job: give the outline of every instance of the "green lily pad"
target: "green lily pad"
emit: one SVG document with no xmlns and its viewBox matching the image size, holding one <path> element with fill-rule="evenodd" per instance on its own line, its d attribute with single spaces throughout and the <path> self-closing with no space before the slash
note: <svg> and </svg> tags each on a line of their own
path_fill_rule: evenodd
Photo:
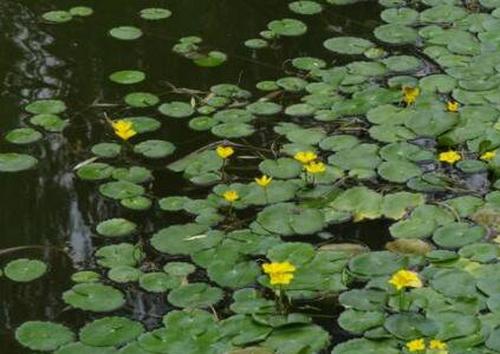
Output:
<svg viewBox="0 0 500 354">
<path fill-rule="evenodd" d="M 294 58 L 292 61 L 292 65 L 296 68 L 301 70 L 310 71 L 317 69 L 321 69 L 325 67 L 327 65 L 325 61 L 321 59 L 313 57 L 297 57 L 299 58 Z"/>
<path fill-rule="evenodd" d="M 447 270 L 437 273 L 430 282 L 431 287 L 443 295 L 454 298 L 467 297 L 472 297 L 477 293 L 476 288 L 476 280 L 467 272 L 460 270 Z"/>
<path fill-rule="evenodd" d="M 105 163 L 94 162 L 85 165 L 79 168 L 76 173 L 77 173 L 78 177 L 84 180 L 101 180 L 109 178 L 113 172 L 113 167 Z"/>
<path fill-rule="evenodd" d="M 374 341 L 363 338 L 361 339 L 352 339 L 346 342 L 341 343 L 335 346 L 331 354 L 361 354 L 359 353 L 368 354 L 399 354 L 400 350 L 393 345 L 395 344 L 390 341 Z"/>
<path fill-rule="evenodd" d="M 215 126 L 211 128 L 211 132 L 215 135 L 219 137 L 230 138 L 235 138 L 244 137 L 252 135 L 255 131 L 254 127 L 248 124 L 244 123 L 224 123 Z"/>
<path fill-rule="evenodd" d="M 233 264 L 229 262 L 219 261 L 211 264 L 208 268 L 208 276 L 218 285 L 222 287 L 237 288 L 241 288 L 253 284 L 258 276 L 261 274 L 259 265 L 253 261 L 242 262 Z"/>
<path fill-rule="evenodd" d="M 62 23 L 69 22 L 73 17 L 71 13 L 67 11 L 61 10 L 57 10 L 53 11 L 45 12 L 42 16 L 43 19 L 51 23 Z"/>
<path fill-rule="evenodd" d="M 24 346 L 34 351 L 55 351 L 60 347 L 74 341 L 75 340 L 75 336 L 73 332 L 65 326 L 57 323 L 37 321 L 30 321 L 24 323 L 16 329 L 16 340 Z"/>
<path fill-rule="evenodd" d="M 125 283 L 134 282 L 138 281 L 142 273 L 139 269 L 129 266 L 124 265 L 122 266 L 117 266 L 110 269 L 107 275 L 109 279 L 115 282 L 120 283 Z"/>
<path fill-rule="evenodd" d="M 142 249 L 138 246 L 127 243 L 120 243 L 120 244 L 105 246 L 97 250 L 96 254 L 97 262 L 100 266 L 108 268 L 112 268 L 120 266 L 129 266 L 134 267 L 143 260 L 144 256 Z"/>
<path fill-rule="evenodd" d="M 166 19 L 170 17 L 171 17 L 172 13 L 170 10 L 163 8 L 144 8 L 146 9 L 142 9 L 139 13 L 140 17 L 146 20 L 159 20 Z"/>
<path fill-rule="evenodd" d="M 78 271 L 80 272 L 73 273 L 71 277 L 71 280 L 76 283 L 80 283 L 97 282 L 101 279 L 100 275 L 96 272 L 92 271 Z"/>
<path fill-rule="evenodd" d="M 125 181 L 117 181 L 113 182 L 109 182 L 100 186 L 99 189 L 100 193 L 105 196 L 112 199 L 119 200 L 126 199 L 143 195 L 145 192 L 144 188 L 140 185 Z"/>
<path fill-rule="evenodd" d="M 305 34 L 307 31 L 307 26 L 301 21 L 294 19 L 284 18 L 286 19 L 271 21 L 267 26 L 269 30 L 278 35 L 283 36 L 299 36 Z"/>
<path fill-rule="evenodd" d="M 429 314 L 429 318 L 435 321 L 439 329 L 436 337 L 444 341 L 455 338 L 464 337 L 475 333 L 480 327 L 480 320 L 474 316 L 452 311 L 444 311 L 442 312 L 437 312 Z"/>
<path fill-rule="evenodd" d="M 303 208 L 297 205 L 290 203 L 280 203 L 267 207 L 257 215 L 257 223 L 266 230 L 270 232 L 285 236 L 291 236 L 296 234 L 301 235 L 308 235 L 320 231 L 324 226 L 324 216 L 318 209 L 313 209 Z"/>
<path fill-rule="evenodd" d="M 377 311 L 363 311 L 348 309 L 339 315 L 338 322 L 341 328 L 352 333 L 357 334 L 362 334 L 368 330 L 379 326 L 384 324 L 385 317 L 383 312 Z"/>
<path fill-rule="evenodd" d="M 382 25 L 375 28 L 374 33 L 375 37 L 383 42 L 396 45 L 409 44 L 415 43 L 418 37 L 418 34 L 416 30 L 410 27 L 400 24 L 385 24 L 387 25 Z"/>
<path fill-rule="evenodd" d="M 114 143 L 101 143 L 94 145 L 91 149 L 92 153 L 96 155 L 97 156 L 107 158 L 111 158 L 115 157 L 119 155 L 121 151 L 121 145 Z"/>
<path fill-rule="evenodd" d="M 337 53 L 344 54 L 357 55 L 361 54 L 375 45 L 370 41 L 365 39 L 354 37 L 336 37 L 327 40 L 323 43 L 324 47 L 329 50 Z"/>
<path fill-rule="evenodd" d="M 154 234 L 151 240 L 152 246 L 159 251 L 170 254 L 183 254 L 188 255 L 202 250 L 211 248 L 218 244 L 221 240 L 221 235 L 219 232 L 209 231 L 206 225 L 190 223 L 191 224 L 179 225 L 174 225 L 163 229 Z"/>
<path fill-rule="evenodd" d="M 321 4 L 318 3 L 314 1 L 304 0 L 300 0 L 298 1 L 290 2 L 288 6 L 291 11 L 302 15 L 314 15 L 322 12 L 323 9 Z"/>
<path fill-rule="evenodd" d="M 359 255 L 353 258 L 349 263 L 349 269 L 358 276 L 369 277 L 387 275 L 391 275 L 395 272 L 405 267 L 407 262 L 406 258 L 388 251 L 377 251 Z"/>
<path fill-rule="evenodd" d="M 244 44 L 247 48 L 254 49 L 260 49 L 265 48 L 269 46 L 269 44 L 266 40 L 259 38 L 252 38 L 245 41 Z"/>
<path fill-rule="evenodd" d="M 262 101 L 258 101 L 253 103 L 246 106 L 246 109 L 253 114 L 257 115 L 266 116 L 278 114 L 282 110 L 282 106 L 278 104 L 271 102 Z"/>
<path fill-rule="evenodd" d="M 381 12 L 380 16 L 385 22 L 389 23 L 393 23 L 405 25 L 412 25 L 418 20 L 419 16 L 419 12 L 407 7 L 400 8 L 393 8 L 387 9 Z"/>
<path fill-rule="evenodd" d="M 82 343 L 78 342 L 77 343 L 73 343 L 66 345 L 62 347 L 58 350 L 53 353 L 55 354 L 118 354 L 118 350 L 113 347 L 98 347 L 88 346 Z"/>
<path fill-rule="evenodd" d="M 433 241 L 439 246 L 446 248 L 459 248 L 472 243 L 477 242 L 485 237 L 487 233 L 486 229 L 481 226 L 473 226 L 463 222 L 455 222 L 443 226 L 435 231 L 433 237 Z"/>
<path fill-rule="evenodd" d="M 146 140 L 134 146 L 134 152 L 140 154 L 145 157 L 153 159 L 157 159 L 166 157 L 172 154 L 175 150 L 175 146 L 171 143 L 167 141 L 161 140 Z"/>
<path fill-rule="evenodd" d="M 190 116 L 194 113 L 194 108 L 189 103 L 177 101 L 172 101 L 174 102 L 165 103 L 159 106 L 158 110 L 163 114 L 169 117 L 178 118 L 186 118 Z"/>
<path fill-rule="evenodd" d="M 121 180 L 126 181 L 133 183 L 142 183 L 147 182 L 153 179 L 152 172 L 144 167 L 138 166 L 133 166 L 129 168 L 117 168 L 113 169 L 112 173 L 112 177 L 117 180 Z"/>
<path fill-rule="evenodd" d="M 226 109 L 216 113 L 213 117 L 214 119 L 223 123 L 247 123 L 255 119 L 250 110 L 236 109 Z"/>
<path fill-rule="evenodd" d="M 60 100 L 47 99 L 45 100 L 37 100 L 32 102 L 25 107 L 25 110 L 30 113 L 37 114 L 58 114 L 63 112 L 66 110 L 66 106 L 64 102 Z"/>
<path fill-rule="evenodd" d="M 120 346 L 130 342 L 135 339 L 144 332 L 144 328 L 141 323 L 122 317 L 105 317 L 87 324 L 79 331 L 80 339 L 83 344 L 96 347 L 103 347 Z"/>
<path fill-rule="evenodd" d="M 54 114 L 49 114 L 43 113 L 45 114 L 38 114 L 30 118 L 30 123 L 37 126 L 41 127 L 49 132 L 60 132 L 64 130 L 68 126 L 69 122 L 68 120 L 63 120 L 58 116 Z"/>
<path fill-rule="evenodd" d="M 132 124 L 133 129 L 138 133 L 143 133 L 152 132 L 157 130 L 161 127 L 161 123 L 157 120 L 153 118 L 149 117 L 137 116 L 139 117 L 129 117 L 122 119 L 127 122 L 131 122 Z"/>
<path fill-rule="evenodd" d="M 223 293 L 221 289 L 209 286 L 208 284 L 202 283 L 193 283 L 179 287 L 171 291 L 168 296 L 168 301 L 175 306 L 183 308 L 203 308 L 215 305 L 217 303 L 222 299 Z"/>
<path fill-rule="evenodd" d="M 113 218 L 102 222 L 98 224 L 96 229 L 98 233 L 102 236 L 115 238 L 116 237 L 122 237 L 127 236 L 131 234 L 136 231 L 137 225 L 130 221 L 123 218 Z"/>
<path fill-rule="evenodd" d="M 385 329 L 387 330 L 396 337 L 403 340 L 408 341 L 422 337 L 430 337 L 435 335 L 438 329 L 436 324 L 431 320 L 426 318 L 420 314 L 412 313 L 403 313 L 399 314 L 395 314 L 387 318 L 384 325 Z"/>
<path fill-rule="evenodd" d="M 269 348 L 278 353 L 288 354 L 304 352 L 305 353 L 317 353 L 326 348 L 329 343 L 329 336 L 327 332 L 319 326 L 315 325 L 298 325 L 296 326 L 283 327 L 273 331 L 263 344 L 264 346 Z"/>
<path fill-rule="evenodd" d="M 29 282 L 39 278 L 45 274 L 47 270 L 47 266 L 43 261 L 22 258 L 11 261 L 7 264 L 4 269 L 5 276 L 11 280 L 18 282 Z"/>
<path fill-rule="evenodd" d="M 162 293 L 167 291 L 167 290 L 176 288 L 181 284 L 181 279 L 162 272 L 153 272 L 144 274 L 140 277 L 139 281 L 140 287 L 149 292 L 158 293 Z"/>
<path fill-rule="evenodd" d="M 129 41 L 131 40 L 135 40 L 143 36 L 142 30 L 136 27 L 132 26 L 118 26 L 120 27 L 116 27 L 109 30 L 109 34 L 113 37 L 120 40 L 125 40 Z"/>
<path fill-rule="evenodd" d="M 190 128 L 196 131 L 205 131 L 209 130 L 213 127 L 218 124 L 218 121 L 211 117 L 207 116 L 200 116 L 191 119 L 188 124 Z"/>
<path fill-rule="evenodd" d="M 82 310 L 94 312 L 108 312 L 113 311 L 123 306 L 125 302 L 124 296 L 121 291 L 109 286 L 97 283 L 84 283 L 75 285 L 73 288 L 63 293 L 63 298 L 64 302 L 71 306 Z"/>
<path fill-rule="evenodd" d="M 24 145 L 25 144 L 30 144 L 38 141 L 42 138 L 42 134 L 36 130 L 29 128 L 17 128 L 19 129 L 14 129 L 10 131 L 6 134 L 5 139 L 10 142 L 16 144 Z"/>
<path fill-rule="evenodd" d="M 415 164 L 411 162 L 405 161 L 386 161 L 381 163 L 378 167 L 377 171 L 382 178 L 388 181 L 398 183 L 403 183 L 414 177 L 422 175 L 422 170 Z"/>
<path fill-rule="evenodd" d="M 92 8 L 87 6 L 77 6 L 70 8 L 70 10 L 69 11 L 71 15 L 76 16 L 84 17 L 91 16 L 94 12 Z"/>
<path fill-rule="evenodd" d="M 193 264 L 185 262 L 169 262 L 163 267 L 163 271 L 168 274 L 172 276 L 179 277 L 183 278 L 194 272 L 196 268 Z"/>
<path fill-rule="evenodd" d="M 160 102 L 159 97 L 153 94 L 146 92 L 133 92 L 125 96 L 124 100 L 128 106 L 141 108 L 154 106 Z"/>
<path fill-rule="evenodd" d="M 127 85 L 134 84 L 141 82 L 146 78 L 146 76 L 143 72 L 135 70 L 121 70 L 123 71 L 118 71 L 111 74 L 109 77 L 110 80 L 116 83 L 121 84 Z"/>
<path fill-rule="evenodd" d="M 211 51 L 206 54 L 200 55 L 193 59 L 193 61 L 197 66 L 204 67 L 216 67 L 221 65 L 225 62 L 227 61 L 227 56 L 225 53 L 218 51 Z"/>
</svg>

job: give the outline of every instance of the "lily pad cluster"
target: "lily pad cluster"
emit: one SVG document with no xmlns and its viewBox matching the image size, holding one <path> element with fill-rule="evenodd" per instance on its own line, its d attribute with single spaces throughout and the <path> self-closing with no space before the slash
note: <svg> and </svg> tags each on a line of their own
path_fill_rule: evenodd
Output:
<svg viewBox="0 0 500 354">
<path fill-rule="evenodd" d="M 500 140 L 498 27 L 500 2 L 480 1 L 477 7 L 466 7 L 459 1 L 382 1 L 381 24 L 374 29 L 374 38 L 366 39 L 348 35 L 324 35 L 324 59 L 301 55 L 289 61 L 286 74 L 257 83 L 258 96 L 236 84 L 222 83 L 201 91 L 176 92 L 176 99 L 164 101 L 154 93 L 133 91 L 123 98 L 126 106 L 149 116 L 113 117 L 104 122 L 108 139 L 89 148 L 89 158 L 79 164 L 75 174 L 86 183 L 96 183 L 96 189 L 107 201 L 130 209 L 109 219 L 96 221 L 94 236 L 106 244 L 95 251 L 95 265 L 73 275 L 74 285 L 62 294 L 62 300 L 73 309 L 108 315 L 86 324 L 77 335 L 60 324 L 30 321 L 18 327 L 17 338 L 27 348 L 59 354 L 86 353 L 247 353 L 311 354 L 329 351 L 333 354 L 383 353 L 500 353 L 500 269 L 498 264 L 500 223 Z M 129 290 L 162 298 L 176 309 L 166 313 L 157 327 L 147 332 L 142 324 L 112 312 L 125 309 Z M 158 132 L 162 119 L 171 119 L 196 131 L 208 132 L 217 140 L 185 156 L 172 156 L 176 148 Z M 371 250 L 358 240 L 346 240 L 335 231 L 341 224 L 374 222 L 388 224 L 386 249 Z M 154 195 L 154 162 L 186 179 L 187 184 L 197 186 L 195 194 L 182 189 L 170 195 Z M 199 37 L 183 37 L 173 50 L 205 67 L 219 65 L 226 55 L 201 54 Z M 300 36 L 307 32 L 307 25 L 299 20 L 287 18 L 270 21 L 261 40 Z M 341 304 L 340 315 L 328 307 L 339 326 L 346 340 L 340 344 L 332 340 L 328 327 L 315 316 L 315 302 L 324 300 Z M 332 0 L 322 3 L 311 1 L 290 2 L 290 9 L 301 16 L 318 13 L 329 4 L 345 4 L 353 1 Z M 111 74 L 110 81 L 133 86 L 147 78 L 143 71 L 123 70 Z M 128 215 L 153 207 L 162 217 L 163 227 Z M 284 264 L 289 268 L 287 281 L 276 286 L 265 269 Z M 29 133 L 16 131 L 16 139 L 29 140 Z M 341 56 L 343 65 L 332 64 L 332 55 Z M 249 47 L 265 46 L 255 39 Z"/>
<path fill-rule="evenodd" d="M 12 129 L 5 134 L 4 139 L 11 144 L 23 146 L 28 146 L 42 140 L 45 133 L 60 133 L 69 125 L 69 120 L 61 118 L 60 114 L 64 114 L 67 108 L 65 103 L 61 100 L 55 99 L 44 99 L 40 100 L 36 100 L 28 104 L 24 107 L 26 112 L 30 114 L 28 121 L 30 126 Z M 0 153 L 0 172 L 17 172 L 34 168 L 38 163 L 38 159 L 28 154 L 13 152 L 7 152 L 5 153 Z"/>
<path fill-rule="evenodd" d="M 220 51 L 216 50 L 212 50 L 206 51 L 201 46 L 203 39 L 197 36 L 187 36 L 179 39 L 177 43 L 173 46 L 172 50 L 176 53 L 188 59 L 192 60 L 195 65 L 202 67 L 214 67 L 222 65 L 227 59 L 227 55 Z"/>
</svg>

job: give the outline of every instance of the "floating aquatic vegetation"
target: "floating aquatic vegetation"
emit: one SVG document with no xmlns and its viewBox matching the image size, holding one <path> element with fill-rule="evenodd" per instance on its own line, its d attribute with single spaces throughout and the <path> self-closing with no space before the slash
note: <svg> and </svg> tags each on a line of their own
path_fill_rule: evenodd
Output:
<svg viewBox="0 0 500 354">
<path fill-rule="evenodd" d="M 95 253 L 97 268 L 73 274 L 75 285 L 61 296 L 70 307 L 92 312 L 111 312 L 124 307 L 127 289 L 163 296 L 176 309 L 164 314 L 162 324 L 147 332 L 139 322 L 111 315 L 88 323 L 80 330 L 78 340 L 68 328 L 49 322 L 26 322 L 16 331 L 19 342 L 32 350 L 67 353 L 157 353 L 185 351 L 191 353 L 316 353 L 327 350 L 331 339 L 324 325 L 314 324 L 313 300 L 337 298 L 343 309 L 336 320 L 350 339 L 333 345 L 332 354 L 384 353 L 492 353 L 500 351 L 500 332 L 495 315 L 500 307 L 498 224 L 500 210 L 499 178 L 499 114 L 498 1 L 480 1 L 475 13 L 457 1 L 418 1 L 380 0 L 382 24 L 374 29 L 374 38 L 366 39 L 345 33 L 322 42 L 329 54 L 341 54 L 341 64 L 303 54 L 284 63 L 287 72 L 256 84 L 263 97 L 253 98 L 250 92 L 236 85 L 223 83 L 204 91 L 176 90 L 174 98 L 151 92 L 128 92 L 119 106 L 151 114 L 115 119 L 106 139 L 90 147 L 91 157 L 76 168 L 78 178 L 98 184 L 97 190 L 112 203 L 137 211 L 156 207 L 168 223 L 161 228 L 126 215 L 102 220 L 94 229 L 102 242 L 120 238 L 129 242 L 101 246 Z M 226 140 L 216 141 L 172 162 L 176 147 L 166 139 L 160 120 L 166 119 Z M 332 231 L 338 224 L 366 222 L 372 220 L 387 223 L 387 235 L 393 237 L 384 250 L 370 250 Z M 271 46 L 284 37 L 291 41 L 308 32 L 308 25 L 294 18 L 271 20 L 260 37 L 244 42 L 252 50 Z M 67 108 L 61 100 L 38 100 L 27 105 L 31 123 L 48 131 L 62 131 L 68 122 L 59 117 Z M 202 48 L 202 38 L 194 36 L 181 38 L 172 50 L 202 67 L 218 66 L 227 60 L 226 53 Z M 157 169 L 165 166 L 198 187 L 196 197 L 183 195 L 181 190 L 159 197 L 151 186 Z M 289 2 L 288 9 L 300 16 L 318 14 L 330 6 L 355 2 L 347 0 Z M 1 153 L 0 171 L 18 171 L 33 167 L 38 160 L 25 154 Z M 29 272 L 9 263 L 4 270 L 6 277 L 17 281 L 45 273 L 46 265 L 18 259 Z M 5 140 L 19 144 L 35 143 L 43 136 L 36 129 L 23 127 L 8 132 Z M 138 84 L 146 79 L 145 71 L 127 70 L 112 73 L 108 79 L 119 84 Z M 131 40 L 142 36 L 141 28 L 116 26 L 109 33 L 118 39 Z M 160 20 L 172 16 L 168 9 L 148 8 L 138 12 L 143 20 Z M 78 11 L 50 15 L 54 22 L 69 21 Z M 481 177 L 486 185 L 477 190 L 467 181 Z M 171 213 L 183 213 L 184 223 L 168 221 Z M 223 314 L 220 318 L 204 309 Z M 151 231 L 151 239 L 141 234 Z"/>
</svg>

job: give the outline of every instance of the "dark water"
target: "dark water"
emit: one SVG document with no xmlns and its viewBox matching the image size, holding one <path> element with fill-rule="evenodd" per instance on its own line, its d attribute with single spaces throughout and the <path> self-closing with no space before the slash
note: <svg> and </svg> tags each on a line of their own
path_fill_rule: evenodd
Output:
<svg viewBox="0 0 500 354">
<path fill-rule="evenodd" d="M 149 91 L 160 95 L 164 100 L 189 98 L 171 94 L 171 86 L 205 90 L 216 83 L 234 83 L 252 91 L 256 83 L 262 80 L 279 78 L 286 75 L 286 60 L 299 56 L 317 56 L 332 62 L 337 59 L 321 45 L 324 40 L 338 33 L 371 37 L 371 30 L 378 22 L 379 6 L 373 1 L 345 7 L 329 7 L 322 15 L 302 18 L 310 26 L 307 36 L 280 41 L 281 47 L 273 50 L 267 49 L 254 53 L 242 45 L 244 40 L 256 37 L 271 19 L 297 17 L 288 10 L 286 1 L 240 0 L 86 0 L 81 2 L 52 0 L 0 0 L 0 131 L 2 135 L 8 130 L 25 125 L 24 121 L 30 117 L 22 111 L 25 104 L 36 99 L 59 98 L 65 101 L 69 108 L 65 115 L 72 122 L 63 134 L 45 134 L 43 142 L 20 148 L 0 140 L 0 151 L 24 151 L 38 157 L 41 161 L 37 169 L 17 174 L 0 174 L 0 266 L 17 257 L 33 257 L 41 259 L 50 265 L 50 272 L 39 280 L 26 284 L 18 284 L 0 278 L 0 353 L 21 354 L 30 352 L 16 344 L 13 338 L 13 329 L 26 320 L 46 319 L 65 322 L 77 328 L 84 319 L 82 313 L 67 309 L 60 299 L 62 292 L 70 287 L 70 276 L 74 270 L 92 265 L 92 252 L 99 243 L 93 236 L 93 228 L 98 222 L 118 215 L 133 219 L 147 217 L 146 234 L 158 225 L 164 226 L 180 221 L 153 210 L 145 214 L 128 212 L 99 196 L 95 184 L 77 181 L 72 170 L 77 163 L 91 157 L 89 149 L 92 144 L 107 140 L 102 108 L 95 110 L 94 103 L 117 103 L 132 89 L 111 84 L 106 77 L 115 70 L 138 69 L 146 72 L 149 80 L 134 86 L 133 91 Z M 212 141 L 213 137 L 188 130 L 186 122 L 163 118 L 153 109 L 139 112 L 162 120 L 162 129 L 156 134 L 178 146 L 175 155 L 159 164 L 149 166 L 155 169 L 154 191 L 157 196 L 197 193 L 182 178 L 163 169 L 165 162 L 173 161 Z M 208 69 L 199 68 L 170 50 L 177 39 L 189 35 L 200 35 L 208 48 L 218 49 L 228 54 L 230 60 L 220 67 Z M 42 24 L 39 16 L 46 11 L 71 7 L 77 5 L 91 6 L 95 12 L 93 16 L 59 25 Z M 164 310 L 164 303 L 158 298 L 145 299 L 131 292 L 128 311 L 135 317 L 154 323 L 154 314 Z M 146 33 L 139 41 L 123 42 L 110 38 L 106 33 L 111 27 L 136 24 Z M 170 19 L 151 23 L 138 19 L 137 12 L 144 7 L 168 7 L 174 14 Z M 344 228 L 337 231 L 363 239 L 363 233 L 375 233 L 383 239 L 384 225 L 372 225 Z M 137 115 L 134 110 L 111 106 L 105 110 L 112 118 Z M 23 245 L 29 248 L 9 250 Z"/>
</svg>

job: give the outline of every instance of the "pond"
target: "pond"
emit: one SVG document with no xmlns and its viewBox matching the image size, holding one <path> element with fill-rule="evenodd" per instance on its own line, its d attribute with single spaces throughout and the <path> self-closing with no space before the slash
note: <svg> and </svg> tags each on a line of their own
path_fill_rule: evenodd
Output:
<svg viewBox="0 0 500 354">
<path fill-rule="evenodd" d="M 263 1 L 259 0 L 88 0 L 70 3 L 60 0 L 3 0 L 0 4 L 0 76 L 2 80 L 0 138 L 0 337 L 4 353 L 109 354 L 185 353 L 190 354 L 435 353 L 500 353 L 500 266 L 498 262 L 500 233 L 500 98 L 500 0 Z"/>
</svg>

